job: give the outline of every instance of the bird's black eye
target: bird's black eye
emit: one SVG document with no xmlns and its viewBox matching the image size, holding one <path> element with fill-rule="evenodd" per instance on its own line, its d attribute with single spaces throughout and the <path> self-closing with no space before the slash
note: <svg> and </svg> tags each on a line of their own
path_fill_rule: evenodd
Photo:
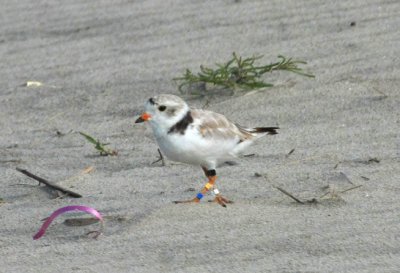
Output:
<svg viewBox="0 0 400 273">
<path fill-rule="evenodd" d="M 166 106 L 162 105 L 158 107 L 159 111 L 161 111 L 161 112 L 166 110 Z"/>
</svg>

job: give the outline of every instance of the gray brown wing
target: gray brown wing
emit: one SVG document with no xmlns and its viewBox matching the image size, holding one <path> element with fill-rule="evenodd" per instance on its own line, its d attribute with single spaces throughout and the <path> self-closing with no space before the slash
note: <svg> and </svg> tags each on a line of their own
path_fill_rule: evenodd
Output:
<svg viewBox="0 0 400 273">
<path fill-rule="evenodd" d="M 232 139 L 236 139 L 239 141 L 243 141 L 247 139 L 252 137 L 252 134 L 241 127 L 235 124 L 230 121 L 224 116 L 220 114 L 214 112 L 203 110 L 196 109 L 191 111 L 193 116 L 195 125 L 198 127 L 199 132 L 203 137 L 208 138 Z"/>
</svg>

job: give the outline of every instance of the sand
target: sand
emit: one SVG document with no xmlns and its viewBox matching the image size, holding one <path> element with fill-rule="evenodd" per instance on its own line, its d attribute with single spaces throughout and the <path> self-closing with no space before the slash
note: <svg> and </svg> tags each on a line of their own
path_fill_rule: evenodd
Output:
<svg viewBox="0 0 400 273">
<path fill-rule="evenodd" d="M 363 0 L 347 1 L 164 1 L 21 1 L 3 3 L 0 13 L 0 163 L 1 179 L 0 272 L 400 272 L 400 164 L 400 97 L 399 92 L 400 76 L 400 3 L 396 1 Z M 316 75 L 315 80 L 289 73 L 274 73 L 265 77 L 275 87 L 241 96 L 218 98 L 210 102 L 208 109 L 222 113 L 238 123 L 249 126 L 277 126 L 281 128 L 278 135 L 261 139 L 246 152 L 255 156 L 236 159 L 237 164 L 217 169 L 219 190 L 236 203 L 224 208 L 206 201 L 196 205 L 176 205 L 171 201 L 191 198 L 206 183 L 200 168 L 167 161 L 167 166 L 152 162 L 158 158 L 157 147 L 148 126 L 134 123 L 148 97 L 161 93 L 179 94 L 173 78 L 181 75 L 187 67 L 197 72 L 200 64 L 210 65 L 228 60 L 234 51 L 243 56 L 262 54 L 265 63 L 274 62 L 279 54 L 307 61 L 306 69 Z M 84 234 L 100 226 L 71 227 L 64 224 L 64 219 L 88 216 L 77 213 L 59 216 L 41 239 L 34 241 L 32 237 L 47 216 L 56 209 L 68 205 L 86 205 L 94 207 L 106 217 L 104 233 L 95 241 Z M 33 180 L 16 171 L 18 166 L 83 195 L 80 199 L 59 197 Z M 79 131 L 95 136 L 119 152 L 118 156 L 100 157 Z M 283 188 L 307 204 L 299 204 L 275 188 Z M 192 99 L 189 103 L 197 108 L 205 104 L 204 99 Z M 38 81 L 44 84 L 38 87 L 23 86 L 29 81 Z M 81 172 L 90 165 L 95 169 L 89 173 Z"/>
</svg>

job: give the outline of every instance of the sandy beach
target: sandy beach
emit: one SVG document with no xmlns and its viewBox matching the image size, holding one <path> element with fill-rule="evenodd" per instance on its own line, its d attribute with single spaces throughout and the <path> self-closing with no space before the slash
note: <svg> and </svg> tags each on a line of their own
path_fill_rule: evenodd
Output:
<svg viewBox="0 0 400 273">
<path fill-rule="evenodd" d="M 227 1 L 125 1 L 31 1 L 21 0 L 4 2 L 0 10 L 0 182 L 0 272 L 321 272 L 400 272 L 400 26 L 400 1 L 380 0 L 331 1 Z M 231 59 L 232 51 L 244 56 L 263 55 L 262 63 L 275 62 L 279 54 L 308 62 L 301 67 L 317 77 L 309 78 L 286 72 L 270 73 L 263 78 L 275 86 L 244 94 L 217 97 L 209 102 L 207 109 L 224 114 L 231 120 L 246 126 L 280 126 L 279 134 L 262 138 L 245 153 L 255 155 L 236 159 L 235 164 L 218 167 L 218 187 L 223 194 L 235 202 L 226 208 L 206 201 L 213 198 L 208 196 L 199 204 L 174 204 L 173 200 L 191 199 L 206 181 L 200 168 L 170 161 L 153 163 L 158 158 L 157 145 L 147 124 L 134 124 L 147 99 L 156 94 L 167 93 L 179 95 L 177 84 L 173 79 L 182 75 L 187 68 L 197 73 L 200 65 L 213 66 Z M 64 220 L 90 216 L 82 213 L 64 214 L 55 220 L 40 240 L 31 239 L 43 222 L 54 210 L 67 205 L 86 205 L 97 209 L 105 218 L 103 233 L 96 240 L 84 234 L 99 227 L 98 223 L 86 226 L 68 226 Z M 61 196 L 15 169 L 22 168 L 80 194 L 82 198 Z M 80 135 L 81 131 L 96 137 L 118 151 L 118 156 L 99 156 L 93 146 Z M 203 107 L 206 102 L 204 98 L 192 98 L 187 101 L 192 107 Z M 299 203 L 277 189 L 285 190 L 304 203 Z M 41 86 L 27 86 L 27 82 L 40 82 Z"/>
</svg>

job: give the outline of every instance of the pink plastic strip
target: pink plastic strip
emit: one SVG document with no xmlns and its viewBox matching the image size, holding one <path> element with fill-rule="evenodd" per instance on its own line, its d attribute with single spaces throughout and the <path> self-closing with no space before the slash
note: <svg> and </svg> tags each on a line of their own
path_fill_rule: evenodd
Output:
<svg viewBox="0 0 400 273">
<path fill-rule="evenodd" d="M 76 210 L 86 212 L 91 214 L 101 221 L 103 221 L 103 219 L 101 215 L 98 211 L 93 208 L 86 206 L 68 206 L 55 210 L 51 215 L 43 224 L 39 230 L 33 237 L 34 241 L 42 237 L 53 220 L 58 216 L 63 213 Z"/>
</svg>

